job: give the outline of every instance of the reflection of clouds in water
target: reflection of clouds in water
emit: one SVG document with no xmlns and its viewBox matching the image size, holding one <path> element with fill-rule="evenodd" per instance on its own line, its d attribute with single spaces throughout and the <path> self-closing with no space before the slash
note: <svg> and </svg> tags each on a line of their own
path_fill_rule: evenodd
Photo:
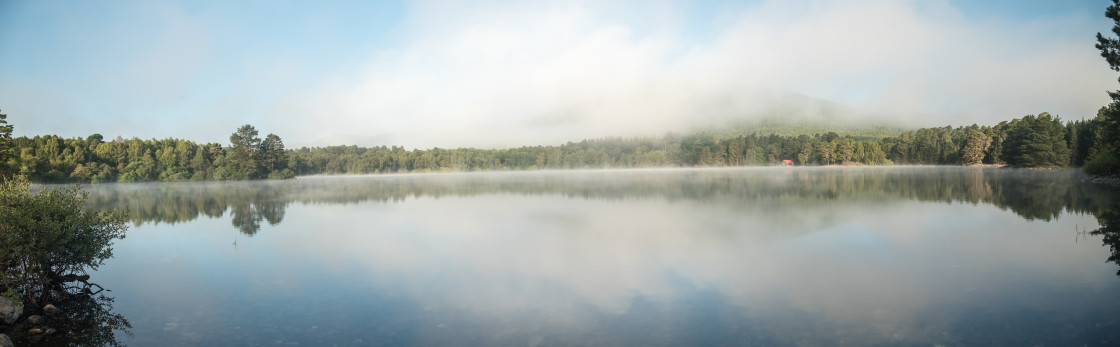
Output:
<svg viewBox="0 0 1120 347">
<path fill-rule="evenodd" d="M 600 313 L 625 314 L 637 298 L 672 307 L 674 300 L 699 288 L 714 291 L 748 313 L 764 315 L 789 324 L 804 324 L 802 314 L 829 322 L 820 328 L 862 329 L 861 335 L 887 339 L 901 332 L 907 336 L 934 334 L 931 329 L 945 329 L 960 312 L 944 309 L 942 305 L 986 300 L 1016 278 L 994 281 L 986 277 L 1022 268 L 1049 283 L 1100 281 L 1099 276 L 1061 271 L 1077 264 L 1096 263 L 1103 251 L 1092 242 L 1068 247 L 1066 226 L 1092 224 L 1091 216 L 1075 216 L 1051 223 L 1032 223 L 995 208 L 910 202 L 866 205 L 841 202 L 811 206 L 798 211 L 809 221 L 793 221 L 764 214 L 766 210 L 653 199 L 618 202 L 559 197 L 491 195 L 467 198 L 418 198 L 395 204 L 367 204 L 321 207 L 282 228 L 313 230 L 296 222 L 338 226 L 328 233 L 297 232 L 276 239 L 288 252 L 349 268 L 356 262 L 370 271 L 359 276 L 389 278 L 427 306 L 463 310 L 475 315 L 499 317 L 514 312 L 547 312 L 548 318 L 572 324 Z M 799 229 L 798 225 L 813 225 L 815 229 Z M 991 288 L 973 288 L 977 283 Z"/>
<path fill-rule="evenodd" d="M 404 326 L 419 335 L 455 338 L 445 327 L 497 334 L 533 334 L 533 328 L 563 334 L 574 342 L 590 332 L 655 329 L 696 332 L 696 326 L 681 327 L 678 323 L 750 325 L 752 335 L 774 334 L 778 341 L 856 341 L 860 344 L 944 341 L 938 337 L 981 309 L 999 319 L 1018 306 L 1054 313 L 1053 295 L 1084 295 L 1087 303 L 1100 296 L 1085 290 L 1110 286 L 1099 274 L 1112 271 L 1097 237 L 1073 244 L 1074 225 L 1090 229 L 1097 223 L 1086 213 L 1107 205 L 1112 195 L 1076 183 L 1074 172 L 905 167 L 901 168 L 844 168 L 655 170 L 374 176 L 261 182 L 106 186 L 98 199 L 108 205 L 155 203 L 147 218 L 165 221 L 188 220 L 201 209 L 173 209 L 188 201 L 213 201 L 222 206 L 246 205 L 262 213 L 275 210 L 276 226 L 259 219 L 261 231 L 252 238 L 229 231 L 234 212 L 205 223 L 213 232 L 183 238 L 171 224 L 158 240 L 136 240 L 148 233 L 139 229 L 123 242 L 137 241 L 157 252 L 142 259 L 155 259 L 184 248 L 202 252 L 215 259 L 179 259 L 191 265 L 172 268 L 201 278 L 169 293 L 207 309 L 185 307 L 173 311 L 202 312 L 250 298 L 329 296 L 319 304 L 356 300 L 347 289 L 377 302 L 402 301 L 420 311 L 386 311 L 396 327 Z M 150 278 L 183 286 L 176 273 Z M 726 327 L 710 331 L 720 336 L 742 329 Z M 235 235 L 242 236 L 238 250 L 229 245 Z M 229 292 L 249 296 L 221 301 Z M 208 249 L 211 242 L 227 250 Z"/>
<path fill-rule="evenodd" d="M 968 207 L 910 202 L 849 216 L 845 223 L 820 231 L 772 243 L 747 259 L 738 259 L 744 265 L 738 274 L 718 265 L 727 261 L 707 262 L 711 267 L 694 264 L 683 267 L 682 272 L 715 282 L 713 286 L 743 307 L 762 310 L 785 309 L 782 304 L 828 322 L 827 329 L 861 330 L 867 337 L 922 336 L 917 341 L 925 341 L 953 328 L 969 307 L 981 306 L 1005 294 L 1006 290 L 1033 292 L 1028 288 L 1008 288 L 1016 285 L 1041 287 L 1040 292 L 1065 285 L 1064 290 L 1105 285 L 1111 280 L 1098 275 L 1108 266 L 1097 266 L 1102 250 L 1091 242 L 1078 245 L 1072 242 L 1071 232 L 1076 222 L 1082 225 L 1094 223 L 1089 216 L 1072 216 L 1061 223 L 1032 223 L 988 206 Z M 1083 271 L 1068 271 L 1094 263 Z"/>
<path fill-rule="evenodd" d="M 369 227 L 337 230 L 331 237 L 339 242 L 322 243 L 318 240 L 286 238 L 282 241 L 297 249 L 315 244 L 319 255 L 336 262 L 360 261 L 375 273 L 405 273 L 415 289 L 436 291 L 419 297 L 438 297 L 446 294 L 448 286 L 457 288 L 454 295 L 466 298 L 460 305 L 478 305 L 486 310 L 522 308 L 533 303 L 518 300 L 530 293 L 546 294 L 559 290 L 572 292 L 608 311 L 626 311 L 629 293 L 637 290 L 661 296 L 669 289 L 655 284 L 662 275 L 658 263 L 649 257 L 666 242 L 688 244 L 687 234 L 669 232 L 683 229 L 678 217 L 675 222 L 671 215 L 681 213 L 656 202 L 622 205 L 555 197 L 542 197 L 521 203 L 522 197 L 484 196 L 467 200 L 450 198 L 414 200 L 387 208 L 364 206 L 339 208 L 349 210 L 335 217 L 359 216 Z M 552 224 L 548 216 L 564 216 L 564 209 L 579 208 L 578 214 L 568 214 L 569 222 Z M 347 220 L 333 220 L 338 225 L 354 225 Z M 581 229 L 571 229 L 571 223 L 581 223 Z M 300 234 L 315 238 L 314 234 Z"/>
</svg>

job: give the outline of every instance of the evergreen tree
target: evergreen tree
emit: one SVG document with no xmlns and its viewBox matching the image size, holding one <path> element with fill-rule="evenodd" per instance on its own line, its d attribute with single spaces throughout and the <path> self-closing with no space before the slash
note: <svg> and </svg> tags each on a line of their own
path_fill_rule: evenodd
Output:
<svg viewBox="0 0 1120 347">
<path fill-rule="evenodd" d="M 284 146 L 283 142 L 279 136 L 269 133 L 260 145 L 259 154 L 263 168 L 269 173 L 274 171 L 283 169 L 287 161 L 284 150 Z"/>
<path fill-rule="evenodd" d="M 1053 117 L 1045 112 L 1037 116 L 1029 115 L 1010 123 L 1006 139 L 1004 143 L 1003 159 L 1008 165 L 1024 167 L 1061 167 L 1069 164 L 1069 146 L 1065 139 L 1065 128 L 1058 117 Z"/>
<path fill-rule="evenodd" d="M 258 161 L 258 156 L 261 140 L 258 136 L 258 132 L 252 125 L 246 124 L 241 127 L 230 136 L 231 147 L 228 153 L 229 159 L 226 165 L 229 165 L 232 178 L 239 179 L 251 179 L 259 177 Z"/>
<path fill-rule="evenodd" d="M 1091 163 L 1086 163 L 1086 170 L 1100 174 L 1120 171 L 1120 135 L 1120 91 L 1107 91 L 1113 102 L 1101 109 L 1094 121 L 1099 129 L 1099 135 L 1096 152 L 1104 155 L 1095 155 Z M 1098 32 L 1096 37 L 1097 41 L 1096 47 L 1113 71 L 1120 71 L 1120 40 L 1116 37 L 1106 37 Z M 1120 0 L 1113 0 L 1111 5 L 1105 10 L 1105 16 L 1115 22 L 1111 32 L 1120 37 Z"/>
<path fill-rule="evenodd" d="M 12 170 L 9 165 L 9 161 L 13 156 L 12 139 L 11 135 L 14 128 L 13 125 L 8 124 L 6 120 L 7 115 L 0 112 L 0 178 L 11 176 Z"/>
<path fill-rule="evenodd" d="M 1097 40 L 1096 48 L 1101 51 L 1101 55 L 1109 65 L 1110 69 L 1114 71 L 1120 71 L 1120 39 L 1113 37 L 1104 37 L 1099 31 L 1096 36 Z M 1113 4 L 1106 8 L 1105 16 L 1114 21 L 1114 25 L 1112 29 L 1113 34 L 1120 36 L 1120 0 L 1112 0 Z M 1108 93 L 1114 101 L 1120 101 L 1120 91 L 1109 91 Z"/>
</svg>

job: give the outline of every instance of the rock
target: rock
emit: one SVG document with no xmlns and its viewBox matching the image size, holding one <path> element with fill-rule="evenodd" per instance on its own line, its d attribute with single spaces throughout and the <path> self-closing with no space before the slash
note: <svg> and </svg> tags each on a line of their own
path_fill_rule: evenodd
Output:
<svg viewBox="0 0 1120 347">
<path fill-rule="evenodd" d="M 17 298 L 12 298 L 0 295 L 0 321 L 6 324 L 13 324 L 22 315 L 24 306 L 22 302 Z"/>
<path fill-rule="evenodd" d="M 42 324 L 43 320 L 43 317 L 39 315 L 32 315 L 27 318 L 27 322 L 30 324 L 34 325 L 38 325 Z"/>
<path fill-rule="evenodd" d="M 14 347 L 14 345 L 10 338 L 5 334 L 0 334 L 0 347 Z"/>
<path fill-rule="evenodd" d="M 43 312 L 49 315 L 53 314 L 58 312 L 58 308 L 51 304 L 48 304 L 43 307 Z"/>
<path fill-rule="evenodd" d="M 39 328 L 33 328 L 28 330 L 28 333 L 32 335 L 35 335 L 43 333 L 43 330 Z"/>
<path fill-rule="evenodd" d="M 49 335 L 56 333 L 57 331 L 56 329 L 48 327 L 47 326 L 44 330 L 44 334 Z"/>
<path fill-rule="evenodd" d="M 1120 175 L 1102 175 L 1104 176 L 1097 175 L 1093 175 L 1090 181 L 1094 183 L 1103 184 L 1116 185 L 1120 185 Z"/>
</svg>

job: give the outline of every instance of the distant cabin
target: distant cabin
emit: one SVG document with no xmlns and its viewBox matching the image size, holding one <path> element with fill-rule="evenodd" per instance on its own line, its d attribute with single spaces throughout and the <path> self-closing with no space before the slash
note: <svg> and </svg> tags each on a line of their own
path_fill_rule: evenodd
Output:
<svg viewBox="0 0 1120 347">
<path fill-rule="evenodd" d="M 791 160 L 786 159 L 788 160 L 783 160 L 781 165 L 784 166 L 793 166 L 794 164 L 795 163 Z"/>
</svg>

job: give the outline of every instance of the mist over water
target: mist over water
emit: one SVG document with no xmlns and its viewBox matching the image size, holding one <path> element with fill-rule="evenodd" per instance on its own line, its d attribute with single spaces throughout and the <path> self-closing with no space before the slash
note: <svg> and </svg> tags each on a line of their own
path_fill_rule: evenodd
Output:
<svg viewBox="0 0 1120 347">
<path fill-rule="evenodd" d="M 249 344 L 376 345 L 380 344 L 527 345 L 790 345 L 1116 343 L 1120 310 L 1118 264 L 1106 261 L 1118 247 L 1101 242 L 1111 234 L 1093 233 L 1115 215 L 1116 191 L 1084 182 L 1077 171 L 962 168 L 895 167 L 887 168 L 779 168 L 533 172 L 316 177 L 285 181 L 90 185 L 91 205 L 129 209 L 137 226 L 116 246 L 114 259 L 93 276 L 117 297 L 116 311 L 132 321 L 134 337 L 122 341 L 133 344 Z"/>
</svg>

